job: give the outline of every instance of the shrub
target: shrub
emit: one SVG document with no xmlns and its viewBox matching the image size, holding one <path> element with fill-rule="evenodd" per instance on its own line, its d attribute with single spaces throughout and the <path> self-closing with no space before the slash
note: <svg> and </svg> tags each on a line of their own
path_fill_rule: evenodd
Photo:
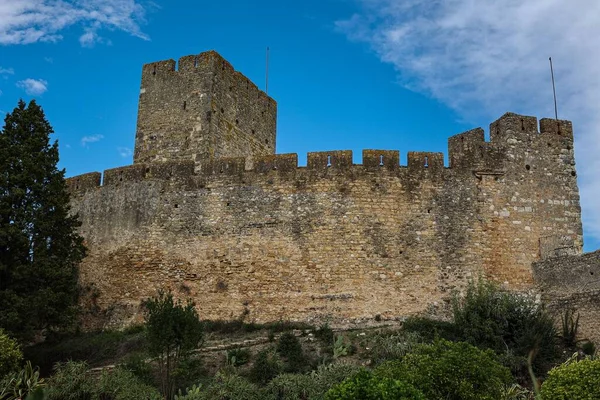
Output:
<svg viewBox="0 0 600 400">
<path fill-rule="evenodd" d="M 440 338 L 455 341 L 459 339 L 455 324 L 451 322 L 438 320 L 422 317 L 408 317 L 403 323 L 402 327 L 404 331 L 416 334 L 424 340 L 430 342 Z"/>
<path fill-rule="evenodd" d="M 281 362 L 277 358 L 275 354 L 268 350 L 264 350 L 259 352 L 249 373 L 249 379 L 254 383 L 263 386 L 278 375 L 282 370 Z"/>
<path fill-rule="evenodd" d="M 285 365 L 284 368 L 286 372 L 296 373 L 305 371 L 307 368 L 307 361 L 304 355 L 301 344 L 294 334 L 288 331 L 280 336 L 277 347 L 277 351 L 285 361 Z"/>
<path fill-rule="evenodd" d="M 55 373 L 48 381 L 47 392 L 48 400 L 158 400 L 162 399 L 158 391 L 152 387 L 142 382 L 131 372 L 119 367 L 111 371 L 103 371 L 99 378 L 96 378 L 89 373 L 87 364 L 83 362 L 70 362 L 56 365 Z"/>
<path fill-rule="evenodd" d="M 245 348 L 235 348 L 226 352 L 226 358 L 227 364 L 232 366 L 237 367 L 247 364 L 251 358 L 251 354 L 249 350 Z"/>
<path fill-rule="evenodd" d="M 335 364 L 321 365 L 316 370 L 311 372 L 311 377 L 318 387 L 318 393 L 322 396 L 315 396 L 315 398 L 320 398 L 331 388 L 336 385 L 353 376 L 364 369 L 362 368 L 351 364 L 333 363 Z"/>
<path fill-rule="evenodd" d="M 233 374 L 217 374 L 213 382 L 204 390 L 189 391 L 185 396 L 177 396 L 177 400 L 261 400 L 265 400 L 264 395 L 256 385 L 237 375 Z"/>
<path fill-rule="evenodd" d="M 314 330 L 314 334 L 317 339 L 321 342 L 323 351 L 328 354 L 332 354 L 333 352 L 334 343 L 335 339 L 333 330 L 329 326 L 328 324 L 322 324 L 318 329 Z"/>
<path fill-rule="evenodd" d="M 399 360 L 414 349 L 422 340 L 421 336 L 419 334 L 412 332 L 400 332 L 389 335 L 377 335 L 372 338 L 368 345 L 369 349 L 368 354 L 369 357 L 375 365 L 381 364 L 382 362 L 390 360 Z"/>
<path fill-rule="evenodd" d="M 28 361 L 23 369 L 17 373 L 11 375 L 7 375 L 0 383 L 0 399 L 5 400 L 19 400 L 24 399 L 29 400 L 40 399 L 40 400 L 44 399 L 44 389 L 45 383 L 43 378 L 40 378 L 39 368 L 33 368 L 31 363 Z"/>
<path fill-rule="evenodd" d="M 161 387 L 161 392 L 169 399 L 174 396 L 176 385 L 173 373 L 178 370 L 179 363 L 188 358 L 192 350 L 200 346 L 203 339 L 203 326 L 199 319 L 193 302 L 189 301 L 184 305 L 179 301 L 175 302 L 171 293 L 159 292 L 158 296 L 145 301 L 146 313 L 145 318 L 147 329 L 148 349 L 150 354 L 157 359 L 160 373 Z"/>
<path fill-rule="evenodd" d="M 265 390 L 267 398 L 277 400 L 302 400 L 311 399 L 320 394 L 320 389 L 316 381 L 310 375 L 300 374 L 282 374 L 270 381 Z"/>
<path fill-rule="evenodd" d="M 348 379 L 329 390 L 325 396 L 325 400 L 425 400 L 424 394 L 410 384 L 402 381 L 380 376 L 374 376 L 371 372 L 363 370 L 353 377 Z"/>
<path fill-rule="evenodd" d="M 505 386 L 512 381 L 510 371 L 496 360 L 496 356 L 491 350 L 481 350 L 467 343 L 461 342 L 451 342 L 441 339 L 430 345 L 420 345 L 413 352 L 408 354 L 400 361 L 384 363 L 376 371 L 376 375 L 392 379 L 400 379 L 410 383 L 423 392 L 427 399 L 434 400 L 438 399 L 477 400 L 495 400 L 501 397 Z"/>
<path fill-rule="evenodd" d="M 142 382 L 131 372 L 121 368 L 116 368 L 111 371 L 103 371 L 102 375 L 95 385 L 94 394 L 94 398 L 116 400 L 160 400 L 163 398 L 155 388 Z"/>
<path fill-rule="evenodd" d="M 548 376 L 542 385 L 541 390 L 542 400 L 577 400 L 600 399 L 600 359 L 593 360 L 589 359 L 585 359 L 578 362 L 569 362 L 554 368 L 548 372 Z"/>
<path fill-rule="evenodd" d="M 23 355 L 17 342 L 17 341 L 8 336 L 1 328 L 0 331 L 0 379 L 19 370 L 23 357 Z"/>
<path fill-rule="evenodd" d="M 154 377 L 152 365 L 147 360 L 147 354 L 143 353 L 134 353 L 127 356 L 123 359 L 123 363 L 119 366 L 123 369 L 129 371 L 137 377 L 140 381 L 150 385 L 154 385 Z"/>
<path fill-rule="evenodd" d="M 464 298 L 455 297 L 453 301 L 454 324 L 460 339 L 481 348 L 489 348 L 500 354 L 508 352 L 518 357 L 526 358 L 530 352 L 534 350 L 533 366 L 538 370 L 544 370 L 555 361 L 558 355 L 556 340 L 557 332 L 552 318 L 545 310 L 542 304 L 537 303 L 533 297 L 501 291 L 495 284 L 481 280 L 477 284 L 470 281 Z"/>
</svg>

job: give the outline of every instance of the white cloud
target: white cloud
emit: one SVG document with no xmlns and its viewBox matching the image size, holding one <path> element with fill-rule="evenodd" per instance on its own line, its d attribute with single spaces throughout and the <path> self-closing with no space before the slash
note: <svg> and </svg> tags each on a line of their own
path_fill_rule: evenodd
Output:
<svg viewBox="0 0 600 400">
<path fill-rule="evenodd" d="M 576 147 L 584 224 L 587 233 L 600 240 L 600 208 L 596 205 L 600 194 L 600 180 L 596 176 L 600 168 L 600 81 L 597 67 L 600 63 L 600 23 L 600 2 L 585 0 L 429 0 L 360 0 L 362 11 L 346 20 L 337 22 L 337 27 L 351 39 L 368 43 L 381 60 L 391 64 L 397 69 L 400 83 L 406 87 L 433 97 L 457 111 L 463 118 L 473 121 L 492 120 L 507 111 L 550 117 L 554 114 L 548 57 L 552 56 L 556 74 L 559 116 L 574 121 Z"/>
<path fill-rule="evenodd" d="M 0 66 L 0 75 L 13 75 L 14 73 L 14 69 L 12 68 L 4 68 Z"/>
<path fill-rule="evenodd" d="M 52 64 L 53 62 L 53 58 L 49 57 L 44 57 L 44 60 L 49 63 Z"/>
<path fill-rule="evenodd" d="M 28 95 L 37 96 L 41 95 L 47 91 L 48 82 L 42 79 L 33 79 L 30 78 L 17 82 L 17 86 L 25 90 Z"/>
<path fill-rule="evenodd" d="M 96 135 L 91 135 L 85 136 L 81 138 L 81 145 L 87 148 L 88 144 L 97 142 L 104 138 L 104 136 L 100 134 L 94 134 Z"/>
<path fill-rule="evenodd" d="M 124 158 L 128 158 L 128 157 L 132 156 L 133 153 L 131 149 L 127 147 L 117 147 L 117 150 L 120 156 Z"/>
<path fill-rule="evenodd" d="M 147 40 L 147 36 L 141 31 L 140 24 L 144 23 L 145 10 L 139 1 L 133 0 L 20 0 L 16 1 L 0 0 L 0 44 L 25 44 L 39 42 L 54 42 L 62 39 L 61 31 L 74 25 L 83 25 L 85 32 L 83 36 L 89 33 L 96 35 L 98 30 L 105 28 L 111 30 L 120 30 L 140 38 Z M 89 44 L 89 39 L 83 39 L 82 44 Z"/>
</svg>

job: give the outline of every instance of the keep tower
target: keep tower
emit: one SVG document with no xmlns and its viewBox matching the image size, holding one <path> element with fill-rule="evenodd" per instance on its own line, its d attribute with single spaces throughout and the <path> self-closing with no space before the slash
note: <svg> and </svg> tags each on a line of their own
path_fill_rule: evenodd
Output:
<svg viewBox="0 0 600 400">
<path fill-rule="evenodd" d="M 230 63 L 213 50 L 199 54 L 181 57 L 177 63 L 171 59 L 143 65 L 135 144 L 134 164 L 165 161 L 192 160 L 198 163 L 204 163 L 227 157 L 245 157 L 251 161 L 253 157 L 275 154 L 276 130 L 277 103 L 242 74 L 234 70 Z"/>
</svg>

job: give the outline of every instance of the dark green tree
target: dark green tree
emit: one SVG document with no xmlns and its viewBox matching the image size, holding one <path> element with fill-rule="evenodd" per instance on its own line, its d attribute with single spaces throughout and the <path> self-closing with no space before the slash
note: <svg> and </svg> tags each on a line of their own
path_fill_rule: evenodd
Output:
<svg viewBox="0 0 600 400">
<path fill-rule="evenodd" d="M 146 312 L 145 319 L 147 331 L 148 349 L 151 355 L 156 358 L 160 370 L 161 392 L 168 399 L 172 399 L 175 393 L 178 375 L 183 372 L 179 368 L 183 362 L 189 360 L 192 351 L 201 345 L 203 341 L 203 325 L 199 318 L 193 302 L 189 300 L 185 305 L 179 301 L 175 302 L 171 293 L 159 292 L 158 296 L 145 301 Z"/>
<path fill-rule="evenodd" d="M 46 119 L 42 108 L 32 101 L 27 105 L 21 99 L 17 107 L 5 116 L 5 124 L 0 134 L 0 311 L 0 326 L 17 338 L 23 340 L 30 338 L 33 333 L 42 329 L 61 329 L 71 325 L 76 315 L 78 296 L 78 265 L 86 253 L 83 240 L 75 230 L 79 225 L 77 218 L 69 213 L 69 196 L 64 178 L 64 170 L 56 169 L 59 158 L 57 141 L 50 145 L 49 135 L 53 133 L 53 129 Z"/>
</svg>

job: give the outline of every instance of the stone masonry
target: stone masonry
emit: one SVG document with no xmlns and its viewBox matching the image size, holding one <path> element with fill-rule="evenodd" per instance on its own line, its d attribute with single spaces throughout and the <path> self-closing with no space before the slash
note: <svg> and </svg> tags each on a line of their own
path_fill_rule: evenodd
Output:
<svg viewBox="0 0 600 400">
<path fill-rule="evenodd" d="M 469 278 L 485 276 L 515 290 L 534 289 L 532 263 L 564 249 L 570 254 L 582 253 L 582 228 L 573 147 L 573 132 L 571 122 L 537 118 L 508 113 L 490 125 L 490 142 L 479 128 L 449 138 L 449 167 L 445 167 L 443 153 L 408 152 L 408 165 L 400 166 L 398 150 L 363 150 L 361 164 L 352 164 L 352 151 L 309 152 L 307 166 L 299 168 L 296 154 L 275 154 L 276 103 L 214 52 L 180 58 L 177 71 L 173 59 L 143 66 L 134 165 L 69 178 L 73 212 L 79 214 L 89 254 L 81 266 L 81 283 L 89 289 L 90 320 L 101 326 L 121 326 L 140 319 L 140 302 L 160 289 L 171 289 L 178 297 L 195 299 L 201 318 L 230 319 L 245 315 L 246 319 L 261 322 L 279 320 L 329 320 L 331 324 L 408 316 L 440 305 L 451 290 L 462 287 Z"/>
</svg>

